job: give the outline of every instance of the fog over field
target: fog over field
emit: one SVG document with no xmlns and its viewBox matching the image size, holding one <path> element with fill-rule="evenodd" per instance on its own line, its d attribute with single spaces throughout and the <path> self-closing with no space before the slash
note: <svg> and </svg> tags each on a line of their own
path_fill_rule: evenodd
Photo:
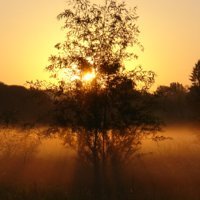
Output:
<svg viewBox="0 0 200 200">
<path fill-rule="evenodd" d="M 78 189 L 83 189 L 90 188 L 92 183 L 92 175 L 91 170 L 78 159 L 76 152 L 68 148 L 63 147 L 61 139 L 43 139 L 39 140 L 36 137 L 28 136 L 23 132 L 13 132 L 10 130 L 4 130 L 1 134 L 1 171 L 0 176 L 1 194 L 3 188 L 9 193 L 13 193 L 12 187 L 16 188 L 18 187 L 23 188 L 27 191 L 31 191 L 36 196 L 41 191 L 47 191 L 49 187 L 51 192 L 59 192 L 59 196 L 65 196 L 68 191 L 69 194 Z M 163 135 L 172 137 L 172 139 L 156 142 L 149 139 L 142 140 L 142 147 L 138 153 L 145 154 L 134 158 L 123 168 L 123 177 L 119 177 L 125 188 L 129 191 L 134 188 L 134 193 L 137 198 L 148 199 L 174 198 L 181 199 L 194 199 L 199 197 L 199 187 L 200 175 L 199 171 L 200 163 L 200 155 L 199 157 L 200 143 L 188 124 L 183 126 L 176 126 L 166 127 Z M 119 178 L 114 175 L 110 174 L 110 181 L 113 189 L 118 186 L 116 182 Z"/>
</svg>

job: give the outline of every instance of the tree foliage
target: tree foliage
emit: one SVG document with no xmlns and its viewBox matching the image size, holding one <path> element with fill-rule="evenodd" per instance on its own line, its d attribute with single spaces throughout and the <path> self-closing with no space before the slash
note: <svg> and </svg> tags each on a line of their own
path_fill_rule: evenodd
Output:
<svg viewBox="0 0 200 200">
<path fill-rule="evenodd" d="M 117 4 L 115 0 L 106 0 L 104 5 L 97 5 L 85 0 L 75 0 L 70 2 L 72 8 L 66 10 L 58 15 L 58 19 L 65 19 L 65 24 L 63 27 L 66 32 L 66 41 L 54 45 L 58 50 L 58 55 L 51 55 L 49 59 L 51 64 L 45 70 L 51 73 L 51 77 L 56 78 L 60 71 L 64 71 L 66 75 L 65 79 L 61 80 L 58 85 L 48 84 L 45 89 L 54 103 L 54 108 L 50 114 L 43 119 L 48 125 L 48 129 L 44 133 L 49 134 L 57 133 L 63 138 L 64 144 L 76 150 L 81 160 L 90 166 L 93 166 L 96 188 L 100 185 L 101 166 L 105 174 L 105 166 L 119 166 L 129 159 L 140 147 L 142 138 L 151 134 L 155 135 L 160 129 L 161 122 L 154 114 L 155 103 L 154 100 L 154 95 L 148 93 L 148 90 L 154 82 L 155 73 L 151 71 L 145 71 L 140 67 L 136 68 L 131 71 L 125 71 L 124 61 L 128 59 L 137 58 L 136 54 L 128 52 L 127 48 L 138 44 L 143 49 L 138 40 L 139 31 L 136 22 L 137 18 L 136 9 L 130 10 L 127 9 L 125 3 Z M 86 81 L 83 76 L 89 72 L 95 75 L 92 80 Z M 43 82 L 38 81 L 30 86 L 40 88 L 45 86 Z"/>
<path fill-rule="evenodd" d="M 169 86 L 164 86 L 162 85 L 157 87 L 156 92 L 156 93 L 161 95 L 164 96 L 170 96 L 179 94 L 184 93 L 188 92 L 187 91 L 187 88 L 185 87 L 181 84 L 177 82 L 173 82 L 169 84 L 171 85 Z"/>
<path fill-rule="evenodd" d="M 200 86 L 200 60 L 197 60 L 199 61 L 195 64 L 195 68 L 194 66 L 190 77 L 190 81 L 191 81 L 193 86 Z"/>
<path fill-rule="evenodd" d="M 57 69 L 66 69 L 71 70 L 72 66 L 76 66 L 75 74 L 78 70 L 80 76 L 89 71 L 95 70 L 96 76 L 99 74 L 109 75 L 117 73 L 122 68 L 124 68 L 122 61 L 125 59 L 129 59 L 137 56 L 136 54 L 127 52 L 127 47 L 132 46 L 136 44 L 143 48 L 138 41 L 137 37 L 139 33 L 138 27 L 135 23 L 138 17 L 135 12 L 136 8 L 132 10 L 127 10 L 124 2 L 117 5 L 116 1 L 111 0 L 107 0 L 103 6 L 97 5 L 84 0 L 79 1 L 73 0 L 75 1 L 68 2 L 74 7 L 71 9 L 67 9 L 58 15 L 57 19 L 65 19 L 65 24 L 62 28 L 66 30 L 66 40 L 62 43 L 55 44 L 55 47 L 60 51 L 59 56 L 52 56 L 48 59 L 53 63 L 47 67 L 46 70 L 51 72 L 54 77 L 56 76 Z"/>
<path fill-rule="evenodd" d="M 199 127 L 200 117 L 200 98 L 200 60 L 195 64 L 195 68 L 194 66 L 190 77 L 190 81 L 192 82 L 192 86 L 189 88 L 189 92 L 187 96 L 187 101 L 189 108 L 190 106 L 191 111 L 191 115 L 192 121 L 198 125 Z"/>
</svg>

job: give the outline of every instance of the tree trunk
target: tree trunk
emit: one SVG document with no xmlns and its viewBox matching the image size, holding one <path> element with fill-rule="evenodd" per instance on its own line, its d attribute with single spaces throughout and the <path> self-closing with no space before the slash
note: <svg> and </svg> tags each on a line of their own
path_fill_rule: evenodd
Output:
<svg viewBox="0 0 200 200">
<path fill-rule="evenodd" d="M 94 182 L 95 196 L 100 196 L 101 192 L 101 185 L 100 170 L 98 154 L 97 149 L 97 130 L 96 128 L 95 133 L 94 149 L 93 153 L 94 163 Z"/>
</svg>

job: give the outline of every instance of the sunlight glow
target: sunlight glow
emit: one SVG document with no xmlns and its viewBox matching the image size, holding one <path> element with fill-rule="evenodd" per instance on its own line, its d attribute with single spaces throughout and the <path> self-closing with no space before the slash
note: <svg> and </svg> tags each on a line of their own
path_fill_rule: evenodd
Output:
<svg viewBox="0 0 200 200">
<path fill-rule="evenodd" d="M 88 81 L 92 80 L 95 76 L 95 74 L 93 73 L 88 73 L 84 76 L 84 80 Z"/>
</svg>

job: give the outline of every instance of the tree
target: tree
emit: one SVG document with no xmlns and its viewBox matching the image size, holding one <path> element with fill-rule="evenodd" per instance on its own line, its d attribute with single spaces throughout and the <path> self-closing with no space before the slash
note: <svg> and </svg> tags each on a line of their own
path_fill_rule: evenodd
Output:
<svg viewBox="0 0 200 200">
<path fill-rule="evenodd" d="M 174 93 L 180 93 L 178 94 L 182 93 L 186 93 L 187 91 L 187 89 L 181 84 L 177 82 L 173 82 L 171 83 L 170 84 L 170 88 L 173 94 Z"/>
<path fill-rule="evenodd" d="M 193 86 L 189 87 L 189 92 L 187 96 L 187 102 L 189 107 L 191 111 L 191 117 L 193 122 L 197 124 L 199 127 L 200 119 L 200 114 L 199 116 L 200 110 L 200 76 L 200 60 L 198 60 L 198 61 L 193 68 L 190 78 L 191 83 L 192 81 L 192 85 Z"/>
<path fill-rule="evenodd" d="M 158 94 L 165 96 L 169 96 L 171 95 L 181 93 L 179 94 L 184 93 L 188 92 L 187 91 L 187 89 L 181 84 L 177 82 L 173 82 L 169 84 L 171 85 L 169 86 L 164 86 L 162 85 L 157 87 L 156 92 Z"/>
<path fill-rule="evenodd" d="M 115 0 L 106 0 L 104 6 L 93 4 L 86 0 L 75 0 L 69 3 L 73 8 L 64 11 L 58 15 L 58 19 L 65 19 L 66 41 L 55 45 L 59 52 L 58 55 L 52 55 L 48 60 L 52 63 L 46 67 L 46 71 L 50 72 L 52 78 L 57 78 L 60 71 L 64 71 L 66 78 L 59 81 L 59 85 L 51 84 L 45 86 L 44 82 L 39 81 L 30 85 L 33 87 L 40 88 L 44 86 L 46 91 L 54 102 L 54 109 L 48 117 L 43 120 L 48 123 L 49 129 L 44 133 L 53 134 L 58 133 L 63 139 L 65 144 L 76 150 L 82 161 L 93 167 L 95 187 L 97 192 L 103 183 L 105 188 L 106 170 L 110 166 L 115 166 L 116 170 L 123 163 L 129 159 L 140 148 L 141 140 L 144 135 L 155 134 L 160 128 L 161 122 L 153 113 L 155 105 L 154 102 L 154 96 L 147 92 L 150 87 L 154 82 L 155 73 L 151 71 L 143 71 L 141 67 L 135 69 L 131 71 L 126 71 L 123 62 L 127 59 L 137 58 L 136 54 L 128 52 L 127 48 L 138 44 L 143 49 L 137 39 L 139 32 L 138 27 L 135 23 L 138 17 L 136 14 L 136 7 L 132 10 L 127 10 L 125 3 L 117 4 Z M 84 76 L 88 73 L 94 73 L 94 78 L 90 81 L 85 81 Z"/>
<path fill-rule="evenodd" d="M 200 86 L 200 60 L 198 60 L 198 61 L 195 65 L 195 66 L 192 71 L 190 78 L 190 82 L 191 81 L 193 86 Z"/>
</svg>

